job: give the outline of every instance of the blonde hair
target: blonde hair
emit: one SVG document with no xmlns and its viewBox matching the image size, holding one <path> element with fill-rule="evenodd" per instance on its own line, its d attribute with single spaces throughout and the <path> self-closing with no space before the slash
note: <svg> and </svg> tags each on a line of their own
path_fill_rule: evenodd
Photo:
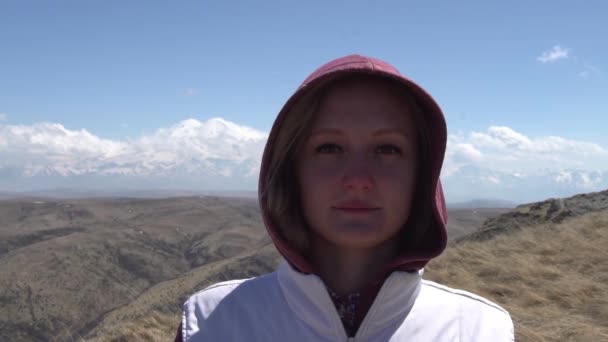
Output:
<svg viewBox="0 0 608 342">
<path fill-rule="evenodd" d="M 393 81 L 381 76 L 361 74 L 352 74 L 333 80 L 308 91 L 292 105 L 289 113 L 283 113 L 284 117 L 274 143 L 268 165 L 267 172 L 263 175 L 265 187 L 262 192 L 261 199 L 277 230 L 282 237 L 301 254 L 306 254 L 309 246 L 309 229 L 301 209 L 299 184 L 296 171 L 296 157 L 309 135 L 318 109 L 328 89 L 340 84 L 358 81 L 381 80 L 385 82 Z M 416 188 L 409 219 L 406 225 L 412 229 L 402 229 L 402 247 L 407 248 L 413 248 L 423 238 L 425 228 L 430 224 L 432 205 L 431 188 L 430 161 L 429 154 L 431 150 L 426 124 L 421 108 L 412 94 L 402 83 L 394 82 L 396 86 L 402 88 L 404 95 L 413 108 L 413 114 L 418 133 L 419 150 L 418 157 L 419 161 L 416 179 Z"/>
</svg>

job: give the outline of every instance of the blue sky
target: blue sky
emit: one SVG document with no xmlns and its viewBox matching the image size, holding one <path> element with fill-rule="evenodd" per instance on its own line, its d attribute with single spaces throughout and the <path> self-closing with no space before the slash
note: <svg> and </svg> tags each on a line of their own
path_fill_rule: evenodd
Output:
<svg viewBox="0 0 608 342">
<path fill-rule="evenodd" d="M 458 2 L 382 1 L 372 4 L 367 1 L 179 1 L 2 1 L 0 13 L 0 39 L 2 50 L 0 61 L 0 109 L 11 123 L 58 122 L 72 129 L 84 128 L 102 137 L 134 136 L 191 117 L 203 119 L 216 116 L 268 131 L 277 111 L 289 95 L 310 71 L 325 61 L 345 54 L 362 53 L 385 59 L 426 87 L 444 107 L 451 130 L 482 129 L 490 125 L 505 125 L 528 134 L 553 134 L 608 143 L 600 123 L 608 123 L 608 25 L 605 21 L 608 5 L 605 1 L 574 2 L 570 1 L 472 1 Z M 557 44 L 571 50 L 572 59 L 543 64 L 536 58 Z M 598 68 L 587 78 L 577 76 L 587 68 Z"/>
<path fill-rule="evenodd" d="M 69 130 L 85 130 L 102 139 L 121 140 L 134 139 L 191 118 L 202 121 L 216 117 L 267 132 L 281 106 L 302 80 L 319 65 L 333 58 L 353 53 L 375 56 L 390 62 L 433 94 L 444 110 L 450 133 L 467 135 L 471 132 L 483 132 L 492 126 L 504 126 L 530 138 L 552 136 L 593 143 L 608 149 L 608 38 L 608 2 L 602 1 L 370 1 L 25 1 L 3 0 L 0 4 L 0 124 L 29 126 L 39 122 L 59 123 Z"/>
</svg>

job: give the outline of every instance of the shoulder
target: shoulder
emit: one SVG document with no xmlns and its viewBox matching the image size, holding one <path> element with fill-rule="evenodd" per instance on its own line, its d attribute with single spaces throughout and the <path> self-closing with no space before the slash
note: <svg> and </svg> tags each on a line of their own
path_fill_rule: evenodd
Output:
<svg viewBox="0 0 608 342">
<path fill-rule="evenodd" d="M 275 273 L 270 273 L 255 278 L 230 280 L 214 284 L 202 290 L 195 293 L 186 300 L 183 308 L 185 316 L 196 314 L 199 318 L 205 318 L 213 312 L 219 304 L 234 306 L 254 302 L 256 298 L 264 297 L 265 293 L 268 293 L 275 277 Z M 248 301 L 239 300 L 244 298 Z"/>
<path fill-rule="evenodd" d="M 451 312 L 454 319 L 460 327 L 461 336 L 471 338 L 478 340 L 485 338 L 490 338 L 494 341 L 514 341 L 514 332 L 513 323 L 508 311 L 499 305 L 483 297 L 470 292 L 453 288 L 427 280 L 423 280 L 420 296 L 426 304 L 432 306 L 440 307 L 442 311 Z"/>
<path fill-rule="evenodd" d="M 193 294 L 187 301 L 194 301 L 200 298 L 206 298 L 221 297 L 229 293 L 237 287 L 243 283 L 251 280 L 256 278 L 250 278 L 246 279 L 238 279 L 225 281 L 213 284 Z"/>
<path fill-rule="evenodd" d="M 456 289 L 432 281 L 424 280 L 422 282 L 427 291 L 431 292 L 436 295 L 442 297 L 450 297 L 452 301 L 456 301 L 460 304 L 473 308 L 477 308 L 493 312 L 499 315 L 509 316 L 509 312 L 499 305 L 485 298 L 467 291 Z"/>
<path fill-rule="evenodd" d="M 184 309 L 193 306 L 215 304 L 220 301 L 237 287 L 243 283 L 251 279 L 237 279 L 217 283 L 195 293 L 189 297 L 186 301 L 184 305 Z"/>
<path fill-rule="evenodd" d="M 274 289 L 276 276 L 274 272 L 253 278 L 233 280 L 217 283 L 197 292 L 188 298 L 184 304 L 182 315 L 182 333 L 185 341 L 193 340 L 194 336 L 198 336 L 195 340 L 203 340 L 205 336 L 213 340 L 218 340 L 218 336 L 224 336 L 220 339 L 225 339 L 225 335 L 235 332 L 229 329 L 223 329 L 237 319 L 242 321 L 249 317 L 259 314 L 259 310 L 265 303 L 276 301 L 276 293 L 281 292 Z"/>
</svg>

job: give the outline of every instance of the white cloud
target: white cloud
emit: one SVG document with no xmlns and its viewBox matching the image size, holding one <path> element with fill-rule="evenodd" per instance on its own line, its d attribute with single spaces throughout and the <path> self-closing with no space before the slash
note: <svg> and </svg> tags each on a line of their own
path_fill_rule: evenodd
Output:
<svg viewBox="0 0 608 342">
<path fill-rule="evenodd" d="M 199 159 L 203 160 L 214 159 L 220 159 L 238 162 L 251 158 L 260 159 L 262 150 L 266 137 L 266 133 L 247 127 L 238 125 L 220 118 L 214 118 L 204 122 L 193 119 L 185 120 L 169 128 L 161 128 L 153 134 L 142 137 L 133 143 L 134 147 L 154 160 L 176 162 L 189 159 Z"/>
<path fill-rule="evenodd" d="M 230 176 L 239 165 L 245 165 L 247 175 L 257 175 L 262 152 L 267 135 L 263 132 L 218 118 L 214 118 L 203 122 L 193 119 L 185 120 L 171 127 L 159 129 L 155 132 L 133 140 L 121 141 L 100 138 L 84 130 L 70 130 L 59 124 L 39 123 L 32 125 L 0 125 L 0 167 L 15 166 L 23 168 L 28 175 L 33 175 L 50 170 L 65 175 L 74 175 L 92 173 L 100 174 L 143 175 L 165 174 L 175 172 L 207 171 L 219 175 Z"/>
<path fill-rule="evenodd" d="M 69 130 L 60 124 L 50 123 L 37 123 L 32 125 L 12 125 L 0 126 L 0 130 L 5 139 L 6 146 L 8 150 L 19 150 L 28 154 L 39 155 L 50 157 L 61 155 L 66 156 L 75 156 L 84 157 L 88 156 L 97 157 L 110 157 L 119 153 L 125 147 L 124 143 L 99 138 L 83 129 L 79 130 Z"/>
<path fill-rule="evenodd" d="M 185 90 L 184 95 L 187 96 L 194 96 L 198 94 L 198 90 L 193 88 L 189 88 Z"/>
<path fill-rule="evenodd" d="M 8 114 L 4 113 L 0 113 L 0 121 L 6 121 L 8 117 Z"/>
<path fill-rule="evenodd" d="M 113 165 L 116 171 L 130 168 L 135 173 L 146 170 L 171 169 L 180 165 L 184 167 L 196 167 L 208 163 L 215 164 L 219 161 L 236 164 L 250 161 L 254 164 L 260 161 L 267 133 L 219 118 L 205 120 L 187 119 L 169 127 L 163 128 L 135 139 L 123 140 L 102 139 L 84 129 L 72 130 L 55 123 L 38 123 L 31 125 L 0 125 L 0 167 L 10 164 L 43 168 L 63 165 L 66 169 L 82 171 L 93 170 L 101 165 Z M 464 165 L 473 165 L 490 168 L 522 176 L 541 169 L 604 169 L 608 163 L 608 149 L 593 142 L 568 139 L 557 136 L 528 136 L 505 126 L 492 126 L 483 131 L 449 134 L 444 168 L 455 170 Z M 221 173 L 228 174 L 225 164 L 217 169 Z"/>
<path fill-rule="evenodd" d="M 461 133 L 449 136 L 443 175 L 449 176 L 465 165 L 473 165 L 477 167 L 488 168 L 502 172 L 506 172 L 518 177 L 546 169 L 558 170 L 565 169 L 581 169 L 602 170 L 608 168 L 608 149 L 592 142 L 568 139 L 557 136 L 549 136 L 529 137 L 506 126 L 491 126 L 485 131 L 480 132 L 474 131 L 466 135 Z"/>
<path fill-rule="evenodd" d="M 483 158 L 483 154 L 475 147 L 469 143 L 456 143 L 453 147 L 453 158 L 460 162 L 478 162 Z"/>
<path fill-rule="evenodd" d="M 17 169 L 22 176 L 60 175 L 64 177 L 93 175 L 112 178 L 111 185 L 122 184 L 131 185 L 132 181 L 144 180 L 143 187 L 158 187 L 189 186 L 193 189 L 255 189 L 262 155 L 267 133 L 219 118 L 203 121 L 189 119 L 134 139 L 120 140 L 103 139 L 83 129 L 71 130 L 59 124 L 41 123 L 30 125 L 0 125 L 0 172 L 7 176 Z M 493 197 L 512 198 L 528 193 L 528 198 L 535 196 L 544 197 L 557 186 L 591 191 L 608 182 L 608 149 L 593 142 L 569 139 L 557 136 L 529 136 L 506 126 L 492 126 L 483 131 L 450 133 L 442 175 L 454 201 L 457 190 L 464 197 L 478 193 Z M 20 187 L 14 181 L 4 176 L 0 178 L 0 186 Z M 530 185 L 549 181 L 542 191 Z M 113 179 L 128 179 L 122 183 L 115 183 Z M 49 187 L 45 177 L 41 184 Z"/>
<path fill-rule="evenodd" d="M 568 59 L 569 57 L 570 49 L 561 47 L 560 45 L 555 45 L 551 50 L 545 51 L 543 52 L 541 56 L 537 57 L 537 60 L 542 63 L 548 63 L 555 62 L 562 59 Z"/>
<path fill-rule="evenodd" d="M 530 136 L 504 126 L 492 126 L 483 131 L 477 131 L 449 135 L 445 161 L 441 176 L 448 201 L 455 202 L 479 198 L 495 198 L 521 202 L 537 201 L 552 197 L 565 197 L 579 193 L 604 190 L 608 188 L 608 149 L 593 142 L 563 138 L 558 136 Z M 478 151 L 479 158 L 463 158 L 467 150 Z"/>
<path fill-rule="evenodd" d="M 570 183 L 572 180 L 572 173 L 566 170 L 560 170 L 553 178 L 556 183 Z"/>
</svg>

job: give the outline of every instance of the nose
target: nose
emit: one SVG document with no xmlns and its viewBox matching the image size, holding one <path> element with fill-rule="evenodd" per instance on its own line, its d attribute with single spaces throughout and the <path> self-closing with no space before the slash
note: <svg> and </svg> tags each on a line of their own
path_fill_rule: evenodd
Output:
<svg viewBox="0 0 608 342">
<path fill-rule="evenodd" d="M 373 187 L 374 181 L 371 170 L 372 163 L 364 156 L 353 156 L 346 160 L 343 170 L 343 184 L 346 189 L 357 191 L 368 191 Z"/>
</svg>

